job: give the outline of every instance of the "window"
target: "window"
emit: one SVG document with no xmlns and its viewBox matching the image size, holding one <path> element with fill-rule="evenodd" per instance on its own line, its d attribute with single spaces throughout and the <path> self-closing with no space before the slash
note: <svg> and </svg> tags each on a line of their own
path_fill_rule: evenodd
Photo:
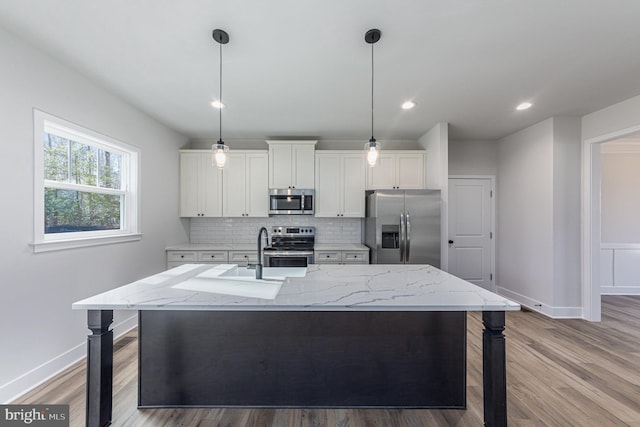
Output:
<svg viewBox="0 0 640 427">
<path fill-rule="evenodd" d="M 138 150 L 121 142 L 42 112 L 34 110 L 35 173 L 35 234 L 34 248 L 36 252 L 120 242 L 139 239 L 137 182 L 138 178 Z"/>
</svg>

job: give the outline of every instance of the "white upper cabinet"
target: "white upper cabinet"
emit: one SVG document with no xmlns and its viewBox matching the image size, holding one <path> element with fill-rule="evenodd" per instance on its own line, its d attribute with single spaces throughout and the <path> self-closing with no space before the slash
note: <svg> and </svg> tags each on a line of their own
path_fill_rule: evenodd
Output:
<svg viewBox="0 0 640 427">
<path fill-rule="evenodd" d="M 364 217 L 365 213 L 365 154 L 361 151 L 317 151 L 315 157 L 315 196 L 315 217 Z"/>
<path fill-rule="evenodd" d="M 309 189 L 313 189 L 314 185 L 315 145 L 318 141 L 280 141 L 268 140 L 269 148 L 269 188 L 276 189 L 288 188 Z"/>
<path fill-rule="evenodd" d="M 374 167 L 367 167 L 367 179 L 366 186 L 368 190 L 389 189 L 426 189 L 425 170 L 425 151 L 411 150 L 386 151 L 382 150 L 378 159 L 378 164 Z"/>
<path fill-rule="evenodd" d="M 207 150 L 180 151 L 180 217 L 222 217 L 222 173 L 212 162 L 211 151 Z"/>
<path fill-rule="evenodd" d="M 223 172 L 223 217 L 268 217 L 268 188 L 267 184 L 268 168 L 268 155 L 266 151 L 249 150 L 245 151 L 239 150 L 231 150 L 228 155 L 227 164 Z"/>
</svg>

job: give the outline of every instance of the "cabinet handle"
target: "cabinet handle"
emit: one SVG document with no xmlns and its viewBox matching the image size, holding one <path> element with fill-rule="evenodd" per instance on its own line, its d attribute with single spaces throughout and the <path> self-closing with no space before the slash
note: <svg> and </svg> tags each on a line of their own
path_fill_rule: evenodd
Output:
<svg viewBox="0 0 640 427">
<path fill-rule="evenodd" d="M 184 258 L 184 255 L 181 255 L 181 258 Z"/>
</svg>

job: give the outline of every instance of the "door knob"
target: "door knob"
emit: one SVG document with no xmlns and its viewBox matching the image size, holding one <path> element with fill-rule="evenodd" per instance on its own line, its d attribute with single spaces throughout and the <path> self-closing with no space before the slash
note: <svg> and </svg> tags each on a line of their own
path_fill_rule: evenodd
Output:
<svg viewBox="0 0 640 427">
<path fill-rule="evenodd" d="M 455 242 L 453 240 L 449 240 L 448 242 L 449 244 L 453 244 Z"/>
</svg>

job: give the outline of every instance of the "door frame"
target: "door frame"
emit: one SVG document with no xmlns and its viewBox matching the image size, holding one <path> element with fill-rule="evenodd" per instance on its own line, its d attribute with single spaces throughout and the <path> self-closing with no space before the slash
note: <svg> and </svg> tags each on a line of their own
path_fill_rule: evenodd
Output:
<svg viewBox="0 0 640 427">
<path fill-rule="evenodd" d="M 492 197 L 490 197 L 490 215 L 491 231 L 493 232 L 493 236 L 490 247 L 492 280 L 491 280 L 490 285 L 491 291 L 497 293 L 498 285 L 496 266 L 496 243 L 497 239 L 496 224 L 496 202 L 497 196 L 496 179 L 495 175 L 448 175 L 447 186 L 450 179 L 489 179 L 491 184 Z M 449 232 L 447 223 L 447 237 Z M 447 215 L 450 215 L 449 210 Z"/>
<path fill-rule="evenodd" d="M 584 140 L 582 144 L 582 233 L 582 269 L 581 273 L 582 281 L 582 318 L 591 321 L 601 321 L 601 316 L 600 262 L 601 238 L 601 200 L 600 196 L 601 182 L 601 171 L 600 144 L 625 137 L 640 132 L 640 125 L 634 126 Z"/>
</svg>

